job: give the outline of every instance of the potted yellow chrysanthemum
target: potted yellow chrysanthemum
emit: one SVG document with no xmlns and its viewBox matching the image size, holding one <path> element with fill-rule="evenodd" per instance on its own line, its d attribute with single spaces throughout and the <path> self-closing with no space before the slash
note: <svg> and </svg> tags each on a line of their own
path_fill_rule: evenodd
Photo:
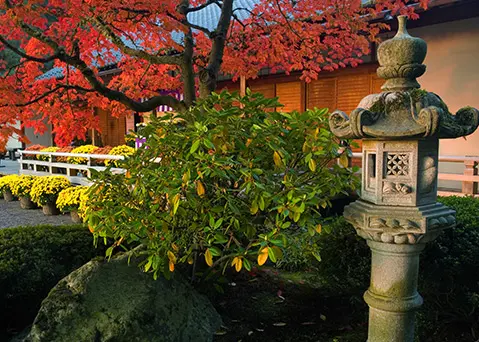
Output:
<svg viewBox="0 0 479 342">
<path fill-rule="evenodd" d="M 88 187 L 86 186 L 74 186 L 63 190 L 59 194 L 56 203 L 57 208 L 63 213 L 69 212 L 74 223 L 82 223 L 82 215 L 79 208 L 81 199 L 87 191 Z"/>
<path fill-rule="evenodd" d="M 34 209 L 38 207 L 35 204 L 31 199 L 30 194 L 31 189 L 34 182 L 37 177 L 29 175 L 20 175 L 20 176 L 13 178 L 10 184 L 10 188 L 13 196 L 18 197 L 20 201 L 20 205 L 22 209 Z"/>
<path fill-rule="evenodd" d="M 36 203 L 41 207 L 42 205 L 43 213 L 48 216 L 53 215 L 57 215 L 60 213 L 56 205 L 56 201 L 58 196 L 61 191 L 71 186 L 70 181 L 66 178 L 62 176 L 46 176 L 42 177 L 38 177 L 34 182 L 32 186 L 30 194 L 32 201 Z"/>
<path fill-rule="evenodd" d="M 6 176 L 0 177 L 0 192 L 3 193 L 4 200 L 8 202 L 14 201 L 15 199 L 14 195 L 12 193 L 11 188 L 11 184 L 15 179 L 19 177 L 18 175 L 8 175 Z"/>
</svg>

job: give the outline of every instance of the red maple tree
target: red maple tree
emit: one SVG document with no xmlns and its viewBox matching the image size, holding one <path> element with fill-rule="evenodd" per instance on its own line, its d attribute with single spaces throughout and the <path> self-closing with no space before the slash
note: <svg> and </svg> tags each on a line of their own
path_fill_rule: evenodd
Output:
<svg viewBox="0 0 479 342">
<path fill-rule="evenodd" d="M 314 80 L 321 70 L 333 70 L 350 65 L 356 66 L 369 51 L 369 44 L 386 25 L 377 19 L 387 13 L 395 14 L 400 13 L 416 18 L 415 8 L 427 6 L 428 0 L 378 0 L 367 6 L 360 0 L 117 0 L 0 0 L 0 51 L 7 49 L 20 57 L 18 63 L 0 62 L 0 142 L 13 132 L 13 125 L 19 120 L 41 132 L 47 122 L 53 124 L 57 144 L 66 145 L 75 137 L 83 139 L 88 129 L 99 127 L 92 108 L 108 109 L 116 116 L 137 112 L 150 112 L 162 104 L 181 111 L 195 103 L 198 96 L 205 96 L 215 90 L 219 74 L 228 74 L 235 79 L 241 76 L 253 79 L 263 67 L 287 73 L 300 70 L 305 81 Z M 111 64 L 121 69 L 121 73 L 108 77 L 102 77 L 102 71 Z M 53 66 L 62 72 L 52 77 L 41 76 Z M 167 94 L 168 89 L 184 93 L 184 99 L 180 100 Z"/>
</svg>

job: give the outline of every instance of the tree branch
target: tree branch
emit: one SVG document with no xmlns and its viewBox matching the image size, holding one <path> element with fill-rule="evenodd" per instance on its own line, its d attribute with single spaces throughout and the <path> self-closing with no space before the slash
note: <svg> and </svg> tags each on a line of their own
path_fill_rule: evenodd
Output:
<svg viewBox="0 0 479 342">
<path fill-rule="evenodd" d="M 201 10 L 213 4 L 219 4 L 219 1 L 217 0 L 208 0 L 208 1 L 196 7 L 187 8 L 184 10 L 183 10 L 185 14 L 196 12 Z"/>
<path fill-rule="evenodd" d="M 280 13 L 284 19 L 285 19 L 286 23 L 291 31 L 292 32 L 301 39 L 303 39 L 302 38 L 296 30 L 292 27 L 290 22 L 286 15 L 282 9 L 280 3 L 279 4 L 278 0 L 275 0 L 275 2 L 277 6 Z"/>
<path fill-rule="evenodd" d="M 13 52 L 21 57 L 33 62 L 42 63 L 44 64 L 54 60 L 58 58 L 58 54 L 54 54 L 50 56 L 42 58 L 35 57 L 29 55 L 17 48 L 2 36 L 0 34 L 0 42 L 7 48 Z"/>
<path fill-rule="evenodd" d="M 72 85 L 59 85 L 54 88 L 37 97 L 34 99 L 24 103 L 18 104 L 14 104 L 15 107 L 25 107 L 38 102 L 61 89 L 71 89 L 78 90 L 86 92 L 93 92 L 96 90 Z M 4 104 L 6 105 L 1 105 L 0 107 L 6 107 L 11 106 L 8 104 Z"/>
<path fill-rule="evenodd" d="M 181 66 L 183 85 L 184 85 L 183 89 L 185 101 L 187 105 L 192 105 L 196 100 L 195 74 L 193 67 L 194 43 L 193 34 L 190 26 L 183 39 L 184 43 L 184 48 L 183 61 Z M 181 5 L 178 7 L 177 11 L 185 10 L 188 8 L 190 3 L 189 0 L 182 0 Z M 183 12 L 178 12 L 184 16 L 184 20 L 183 18 L 182 23 L 187 24 L 186 14 Z"/>
<path fill-rule="evenodd" d="M 104 85 L 96 76 L 91 68 L 82 60 L 78 57 L 65 55 L 64 58 L 65 63 L 69 64 L 77 68 L 96 91 L 103 96 L 111 100 L 120 102 L 129 108 L 137 112 L 149 112 L 161 105 L 166 105 L 175 109 L 180 110 L 186 109 L 184 103 L 171 96 L 156 96 L 145 102 L 139 102 L 134 100 L 123 93 L 123 92 L 111 89 Z"/>
<path fill-rule="evenodd" d="M 99 17 L 92 17 L 91 20 L 93 24 L 97 27 L 99 31 L 107 37 L 124 53 L 130 56 L 143 59 L 153 64 L 162 64 L 179 65 L 181 61 L 180 55 L 153 55 L 143 50 L 136 49 L 128 47 L 122 40 L 119 36 L 115 34 L 111 28 Z"/>
<path fill-rule="evenodd" d="M 202 97 L 204 97 L 208 95 L 216 89 L 217 80 L 224 54 L 224 50 L 226 43 L 227 35 L 230 25 L 233 12 L 233 0 L 224 0 L 224 1 L 221 7 L 222 10 L 218 24 L 212 38 L 213 40 L 212 46 L 209 57 L 209 61 L 207 67 L 200 72 L 201 89 L 200 90 Z"/>
</svg>

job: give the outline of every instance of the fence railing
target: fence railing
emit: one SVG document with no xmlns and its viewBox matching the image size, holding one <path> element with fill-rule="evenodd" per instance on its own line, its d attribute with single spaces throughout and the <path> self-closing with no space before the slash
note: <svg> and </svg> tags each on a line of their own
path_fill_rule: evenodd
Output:
<svg viewBox="0 0 479 342">
<path fill-rule="evenodd" d="M 24 151 L 19 151 L 21 157 L 18 161 L 20 165 L 20 174 L 24 174 L 41 176 L 52 175 L 62 175 L 68 178 L 73 184 L 86 185 L 91 184 L 88 179 L 91 175 L 91 170 L 103 171 L 107 167 L 97 165 L 99 160 L 108 160 L 115 161 L 124 159 L 124 156 L 119 156 L 100 154 L 82 154 L 74 153 L 52 152 Z M 86 161 L 81 164 L 76 164 L 60 161 L 57 158 L 63 158 L 62 160 L 69 157 L 76 158 L 82 158 Z M 119 168 L 111 168 L 112 172 L 117 173 L 122 173 L 126 170 Z M 36 156 L 45 156 L 47 160 L 39 160 Z M 31 160 L 27 157 L 31 155 Z"/>
<path fill-rule="evenodd" d="M 53 152 L 19 151 L 20 155 L 19 163 L 20 165 L 20 174 L 43 175 L 63 175 L 70 179 L 71 183 L 85 185 L 89 184 L 88 178 L 91 174 L 91 170 L 103 171 L 107 167 L 95 165 L 98 160 L 123 160 L 124 156 L 118 156 L 99 154 L 84 154 Z M 479 157 L 459 156 L 439 156 L 439 162 L 458 163 L 464 164 L 464 171 L 462 174 L 452 173 L 439 173 L 437 179 L 447 181 L 455 181 L 462 182 L 462 186 L 461 191 L 452 191 L 444 189 L 439 189 L 438 194 L 442 196 L 450 196 L 454 195 L 461 196 L 472 196 L 479 197 L 479 178 L 478 171 Z M 86 164 L 75 164 L 57 161 L 59 157 L 68 158 L 68 157 L 83 158 L 86 160 Z M 124 173 L 126 170 L 119 168 L 111 168 L 114 173 Z M 353 153 L 353 159 L 362 159 L 362 153 Z M 37 159 L 36 155 L 43 155 L 49 158 L 46 161 Z M 32 159 L 28 159 L 28 155 L 34 156 Z"/>
<path fill-rule="evenodd" d="M 438 179 L 446 181 L 455 181 L 462 182 L 462 186 L 461 191 L 452 191 L 439 188 L 438 195 L 443 196 L 470 196 L 479 197 L 478 185 L 479 183 L 478 167 L 479 161 L 479 156 L 474 157 L 464 156 L 439 156 L 439 163 L 464 163 L 464 170 L 463 174 L 451 173 L 438 173 Z M 362 153 L 353 153 L 353 159 L 362 159 Z"/>
</svg>

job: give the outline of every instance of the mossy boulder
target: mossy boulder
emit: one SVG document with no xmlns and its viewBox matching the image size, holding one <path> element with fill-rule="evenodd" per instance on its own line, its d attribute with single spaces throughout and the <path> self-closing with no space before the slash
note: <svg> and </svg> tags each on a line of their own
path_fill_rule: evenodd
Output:
<svg viewBox="0 0 479 342">
<path fill-rule="evenodd" d="M 114 258 L 110 261 L 92 260 L 63 279 L 54 287 L 44 301 L 28 336 L 24 341 L 35 342 L 43 341 L 54 342 L 74 341 L 78 342 L 129 341 L 167 342 L 198 341 L 212 341 L 214 333 L 221 324 L 221 318 L 206 297 L 199 294 L 179 276 L 175 276 L 171 281 L 161 277 L 155 281 L 150 274 L 143 273 L 138 267 L 138 260 L 132 258 L 128 266 L 128 253 Z"/>
</svg>

